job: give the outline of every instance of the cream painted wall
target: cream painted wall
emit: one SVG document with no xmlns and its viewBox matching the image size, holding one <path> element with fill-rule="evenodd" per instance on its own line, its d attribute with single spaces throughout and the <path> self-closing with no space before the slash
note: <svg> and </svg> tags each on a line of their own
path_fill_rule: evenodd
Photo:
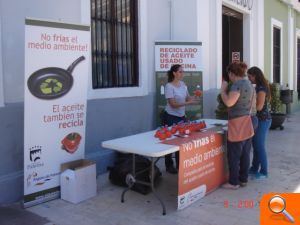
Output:
<svg viewBox="0 0 300 225">
<path fill-rule="evenodd" d="M 119 88 L 96 90 L 92 90 L 91 79 L 91 70 L 89 74 L 90 79 L 88 93 L 88 99 L 114 98 L 122 97 L 143 96 L 155 92 L 154 61 L 154 42 L 158 40 L 168 40 L 199 41 L 203 42 L 203 71 L 204 90 L 216 89 L 220 87 L 221 82 L 222 54 L 222 4 L 229 2 L 226 0 L 216 0 L 212 1 L 202 0 L 154 0 L 150 1 L 144 0 L 139 0 L 139 44 L 140 86 L 132 88 Z M 24 83 L 23 73 L 24 69 L 24 17 L 32 17 L 64 21 L 74 23 L 79 23 L 90 24 L 90 0 L 46 0 L 42 2 L 38 0 L 29 0 L 24 3 L 17 3 L 18 0 L 0 0 L 1 6 L 0 13 L 2 18 L 2 32 L 6 34 L 2 37 L 2 57 L 3 85 L 9 87 L 14 86 L 14 89 L 4 89 L 4 95 L 5 101 L 9 103 L 23 101 Z M 261 28 L 254 26 L 251 30 L 246 27 L 247 31 L 250 35 L 249 44 L 245 52 L 248 56 L 250 64 L 261 65 L 261 51 L 255 49 L 263 49 L 250 46 L 262 46 L 261 41 L 261 32 L 257 31 Z M 261 15 L 256 12 L 260 7 L 256 6 L 253 9 L 253 15 L 248 18 L 249 23 L 259 24 Z M 8 20 L 10 14 L 15 14 L 15 20 Z M 232 4 L 231 6 L 236 10 L 242 10 Z M 254 0 L 254 4 L 262 1 Z M 247 10 L 243 13 L 248 13 Z"/>
<path fill-rule="evenodd" d="M 44 19 L 57 20 L 72 23 L 80 23 L 80 0 L 34 0 L 18 1 L 20 0 L 0 0 L 0 8 L 2 36 L 2 65 L 4 92 L 4 99 L 6 103 L 22 102 L 24 98 L 24 25 L 26 17 L 39 18 Z"/>
<path fill-rule="evenodd" d="M 4 92 L 3 79 L 3 75 L 2 58 L 2 37 L 1 39 L 2 35 L 1 22 L 1 14 L 0 16 L 0 107 L 4 106 Z M 0 3 L 0 9 L 1 7 L 1 1 Z"/>
</svg>

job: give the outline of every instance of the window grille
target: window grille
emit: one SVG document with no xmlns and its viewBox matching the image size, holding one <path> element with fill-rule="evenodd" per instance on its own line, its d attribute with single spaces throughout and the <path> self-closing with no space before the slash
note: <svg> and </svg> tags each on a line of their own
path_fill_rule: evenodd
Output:
<svg viewBox="0 0 300 225">
<path fill-rule="evenodd" d="M 91 9 L 92 53 L 92 67 L 93 89 L 102 88 L 138 86 L 139 79 L 138 70 L 138 56 L 137 7 L 137 0 L 91 0 Z"/>
<path fill-rule="evenodd" d="M 280 63 L 281 47 L 281 42 L 280 29 L 276 27 L 273 27 L 273 82 L 276 83 L 280 83 L 280 78 L 281 74 L 280 73 L 281 67 Z"/>
</svg>

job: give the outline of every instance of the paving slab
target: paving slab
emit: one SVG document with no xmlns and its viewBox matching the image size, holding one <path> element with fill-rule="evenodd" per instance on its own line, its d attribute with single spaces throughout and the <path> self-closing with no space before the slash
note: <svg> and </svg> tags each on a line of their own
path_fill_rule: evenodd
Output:
<svg viewBox="0 0 300 225">
<path fill-rule="evenodd" d="M 49 222 L 49 220 L 42 216 L 40 216 L 34 213 L 27 210 L 25 210 L 19 205 L 21 204 L 13 204 L 15 205 L 5 206 L 0 206 L 0 225 L 49 225 L 54 224 Z"/>
</svg>

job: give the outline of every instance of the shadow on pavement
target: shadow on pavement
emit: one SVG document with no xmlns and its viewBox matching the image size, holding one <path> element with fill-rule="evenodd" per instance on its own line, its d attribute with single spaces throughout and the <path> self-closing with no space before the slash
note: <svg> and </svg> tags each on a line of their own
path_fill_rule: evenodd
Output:
<svg viewBox="0 0 300 225">
<path fill-rule="evenodd" d="M 11 205 L 13 206 L 6 207 L 0 206 L 0 225 L 43 225 L 48 223 L 50 221 L 45 218 L 23 209 L 20 205 Z"/>
</svg>

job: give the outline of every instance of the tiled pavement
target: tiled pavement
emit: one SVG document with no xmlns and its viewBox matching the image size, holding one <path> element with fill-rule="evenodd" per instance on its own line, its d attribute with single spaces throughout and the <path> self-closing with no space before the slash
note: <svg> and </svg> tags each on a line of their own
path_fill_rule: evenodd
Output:
<svg viewBox="0 0 300 225">
<path fill-rule="evenodd" d="M 283 131 L 277 130 L 270 131 L 267 142 L 270 175 L 268 179 L 262 180 L 250 180 L 247 187 L 241 188 L 235 191 L 230 190 L 218 189 L 202 199 L 185 209 L 180 211 L 176 211 L 176 176 L 165 174 L 163 166 L 160 167 L 163 172 L 163 176 L 159 186 L 158 191 L 165 201 L 167 208 L 167 215 L 162 217 L 160 205 L 153 195 L 149 194 L 145 196 L 134 192 L 127 192 L 125 199 L 125 203 L 121 203 L 120 199 L 122 188 L 111 185 L 108 181 L 107 174 L 102 175 L 98 177 L 98 194 L 96 197 L 76 205 L 59 199 L 42 204 L 23 210 L 15 205 L 10 208 L 0 208 L 0 225 L 49 225 L 53 224 L 58 225 L 148 225 L 158 225 L 162 224 L 169 225 L 185 224 L 192 225 L 254 225 L 259 224 L 259 200 L 263 193 L 272 192 L 300 192 L 300 120 L 300 111 L 292 115 L 288 122 L 285 123 L 285 128 Z M 244 200 L 249 200 L 254 202 L 254 208 L 238 207 L 238 202 Z M 230 205 L 227 207 L 223 206 L 226 201 Z M 164 160 L 160 160 L 161 166 Z"/>
</svg>

